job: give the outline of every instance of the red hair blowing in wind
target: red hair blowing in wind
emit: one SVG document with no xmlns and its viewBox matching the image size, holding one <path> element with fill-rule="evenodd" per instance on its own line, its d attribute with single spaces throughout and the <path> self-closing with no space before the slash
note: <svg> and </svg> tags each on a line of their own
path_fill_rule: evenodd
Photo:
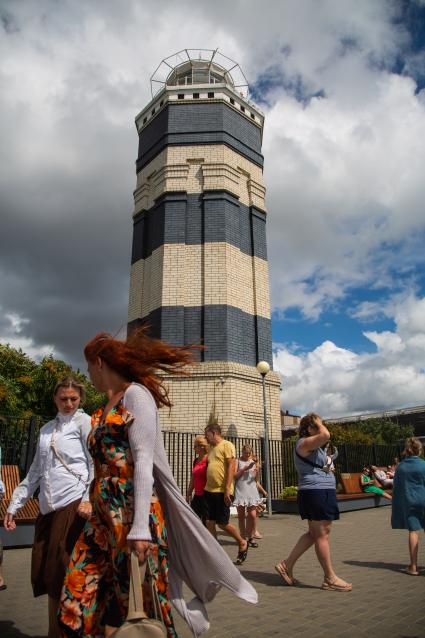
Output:
<svg viewBox="0 0 425 638">
<path fill-rule="evenodd" d="M 194 361 L 194 351 L 204 348 L 198 345 L 173 346 L 158 339 L 152 339 L 147 334 L 148 326 L 143 326 L 132 331 L 125 341 L 118 340 L 107 333 L 100 333 L 87 343 L 84 349 L 84 354 L 87 361 L 93 363 L 98 356 L 114 371 L 130 382 L 136 382 L 145 386 L 152 394 L 158 407 L 164 406 L 171 407 L 168 393 L 158 372 L 163 372 L 169 374 L 181 374 L 183 369 Z"/>
</svg>

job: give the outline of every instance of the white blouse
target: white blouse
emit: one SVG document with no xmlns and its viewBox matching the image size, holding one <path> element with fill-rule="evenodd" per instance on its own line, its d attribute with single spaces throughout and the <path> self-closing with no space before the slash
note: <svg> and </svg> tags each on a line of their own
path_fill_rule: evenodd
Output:
<svg viewBox="0 0 425 638">
<path fill-rule="evenodd" d="M 40 511 L 43 515 L 61 508 L 80 498 L 84 501 L 89 501 L 89 487 L 94 475 L 93 462 L 87 447 L 87 438 L 91 428 L 91 418 L 81 410 L 77 410 L 72 416 L 66 416 L 58 413 L 57 417 L 46 424 L 41 428 L 35 457 L 26 477 L 14 490 L 7 512 L 14 515 L 26 502 L 31 497 L 38 487 L 40 487 L 39 501 Z M 55 453 L 54 447 L 69 469 L 67 469 Z"/>
</svg>

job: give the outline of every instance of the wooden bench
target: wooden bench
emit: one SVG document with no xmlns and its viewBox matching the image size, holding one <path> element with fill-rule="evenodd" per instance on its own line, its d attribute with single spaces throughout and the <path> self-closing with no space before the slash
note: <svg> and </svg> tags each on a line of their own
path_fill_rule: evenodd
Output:
<svg viewBox="0 0 425 638">
<path fill-rule="evenodd" d="M 360 481 L 361 473 L 341 473 L 340 478 L 341 484 L 345 493 L 337 493 L 337 499 L 340 512 L 352 511 L 371 508 L 379 507 L 392 504 L 390 500 L 376 494 L 363 492 Z M 276 499 L 272 501 L 273 511 L 284 513 L 298 513 L 297 496 L 292 496 L 285 499 Z M 384 491 L 391 493 L 391 490 Z"/>
<path fill-rule="evenodd" d="M 39 504 L 37 499 L 29 499 L 25 505 L 15 514 L 15 521 L 17 525 L 17 529 L 11 532 L 7 532 L 3 526 L 3 521 L 14 490 L 20 482 L 19 468 L 15 465 L 3 465 L 1 469 L 1 477 L 5 487 L 5 496 L 0 502 L 0 536 L 5 548 L 10 547 L 20 547 L 32 545 L 35 521 L 39 513 Z"/>
<path fill-rule="evenodd" d="M 365 493 L 362 488 L 361 481 L 362 472 L 357 472 L 355 473 L 341 473 L 340 478 L 341 484 L 344 490 L 344 495 L 354 495 L 359 494 L 365 496 L 370 496 L 370 493 Z M 386 492 L 391 493 L 391 490 L 385 489 Z"/>
</svg>

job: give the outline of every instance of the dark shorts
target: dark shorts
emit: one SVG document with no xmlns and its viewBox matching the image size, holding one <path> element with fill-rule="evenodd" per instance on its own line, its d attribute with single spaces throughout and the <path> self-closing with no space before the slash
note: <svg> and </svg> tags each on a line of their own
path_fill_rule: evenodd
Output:
<svg viewBox="0 0 425 638">
<path fill-rule="evenodd" d="M 208 509 L 208 519 L 216 522 L 217 524 L 226 525 L 229 523 L 230 513 L 230 507 L 225 504 L 224 499 L 224 493 L 220 492 L 204 492 Z"/>
<path fill-rule="evenodd" d="M 299 490 L 297 498 L 298 507 L 301 518 L 315 521 L 326 520 L 338 520 L 340 517 L 338 505 L 336 497 L 336 489 L 307 489 L 305 490 Z"/>
<path fill-rule="evenodd" d="M 208 508 L 206 499 L 204 495 L 194 495 L 191 502 L 191 507 L 200 519 L 205 523 L 208 518 Z"/>
</svg>

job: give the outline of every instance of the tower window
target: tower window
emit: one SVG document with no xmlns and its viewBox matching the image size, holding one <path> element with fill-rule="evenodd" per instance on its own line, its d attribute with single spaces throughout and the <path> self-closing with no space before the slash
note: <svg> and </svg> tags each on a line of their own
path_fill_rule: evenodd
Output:
<svg viewBox="0 0 425 638">
<path fill-rule="evenodd" d="M 252 119 L 255 119 L 255 114 L 251 112 L 250 115 Z"/>
<path fill-rule="evenodd" d="M 193 98 L 195 99 L 199 99 L 200 95 L 199 93 L 193 93 Z"/>
<path fill-rule="evenodd" d="M 164 102 L 162 99 L 160 102 L 160 106 L 159 104 L 160 107 L 163 106 Z"/>
<path fill-rule="evenodd" d="M 147 120 L 147 117 L 144 117 L 143 121 L 143 125 L 146 124 Z"/>
<path fill-rule="evenodd" d="M 152 115 L 156 114 L 155 113 L 155 108 L 153 108 L 151 112 Z"/>
<path fill-rule="evenodd" d="M 208 98 L 214 98 L 214 92 L 208 92 Z"/>
<path fill-rule="evenodd" d="M 240 107 L 240 110 L 243 112 L 245 112 L 245 108 L 242 104 Z"/>
<path fill-rule="evenodd" d="M 185 94 L 178 94 L 178 98 L 179 100 L 183 100 L 185 96 L 183 95 Z"/>
<path fill-rule="evenodd" d="M 232 98 L 230 98 L 230 102 L 233 106 L 235 104 L 235 100 Z"/>
</svg>

